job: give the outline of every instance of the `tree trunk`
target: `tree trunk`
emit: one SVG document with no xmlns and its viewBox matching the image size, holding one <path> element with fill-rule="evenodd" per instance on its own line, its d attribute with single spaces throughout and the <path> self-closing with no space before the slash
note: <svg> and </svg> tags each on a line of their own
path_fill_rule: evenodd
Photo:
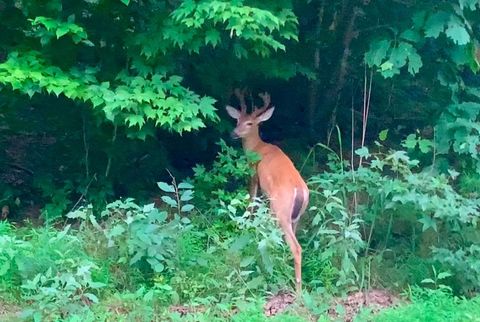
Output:
<svg viewBox="0 0 480 322">
<path fill-rule="evenodd" d="M 331 134 L 337 123 L 336 116 L 337 118 L 337 111 L 341 92 L 345 85 L 346 81 L 346 76 L 348 71 L 350 52 L 351 54 L 350 48 L 352 40 L 356 37 L 357 33 L 355 30 L 355 26 L 356 18 L 362 15 L 363 13 L 362 9 L 358 7 L 354 7 L 354 8 L 349 21 L 345 29 L 343 37 L 343 52 L 339 63 L 338 70 L 332 77 L 331 85 L 331 89 L 326 92 L 323 105 L 327 108 L 332 105 L 332 111 L 330 114 L 330 118 L 327 136 L 327 146 L 329 143 Z"/>
<path fill-rule="evenodd" d="M 319 79 L 320 65 L 320 39 L 325 8 L 325 0 L 323 0 L 319 9 L 318 14 L 318 19 L 315 28 L 315 48 L 313 56 L 313 66 L 315 74 L 315 79 L 310 80 L 309 87 L 308 102 L 307 109 L 308 123 L 309 137 L 312 141 L 315 137 L 315 120 L 317 112 L 319 97 L 319 89 L 320 83 Z"/>
</svg>

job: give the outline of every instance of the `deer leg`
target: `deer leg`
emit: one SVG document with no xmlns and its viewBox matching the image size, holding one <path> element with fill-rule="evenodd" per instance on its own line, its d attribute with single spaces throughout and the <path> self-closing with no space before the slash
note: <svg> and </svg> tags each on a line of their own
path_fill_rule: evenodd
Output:
<svg viewBox="0 0 480 322">
<path fill-rule="evenodd" d="M 256 198 L 258 191 L 258 176 L 259 175 L 255 174 L 251 177 L 250 182 L 250 186 L 249 191 L 250 197 L 250 201 L 252 201 Z"/>
<path fill-rule="evenodd" d="M 258 182 L 259 184 L 258 176 L 259 175 L 255 174 L 251 177 L 250 182 L 249 192 L 250 196 L 250 205 L 249 205 L 247 210 L 252 214 L 253 214 L 255 210 L 252 204 L 251 204 L 257 196 L 258 190 Z"/>
<path fill-rule="evenodd" d="M 292 229 L 294 234 L 296 235 L 296 231 L 298 223 L 298 219 L 297 221 L 293 221 L 292 224 Z"/>
<path fill-rule="evenodd" d="M 284 237 L 291 250 L 294 260 L 295 275 L 296 289 L 297 295 L 301 295 L 302 283 L 301 269 L 302 257 L 302 249 L 296 238 L 293 228 L 292 223 L 288 222 L 281 223 L 281 227 L 284 233 Z"/>
</svg>

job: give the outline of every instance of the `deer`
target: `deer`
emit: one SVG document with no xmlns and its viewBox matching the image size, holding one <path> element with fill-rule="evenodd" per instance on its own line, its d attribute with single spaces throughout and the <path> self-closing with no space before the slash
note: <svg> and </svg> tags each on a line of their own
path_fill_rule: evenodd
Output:
<svg viewBox="0 0 480 322">
<path fill-rule="evenodd" d="M 275 107 L 271 106 L 271 96 L 266 92 L 258 94 L 264 104 L 260 108 L 254 107 L 252 112 L 248 114 L 245 99 L 245 91 L 237 88 L 234 93 L 240 103 L 240 110 L 227 104 L 226 110 L 230 117 L 237 121 L 236 126 L 231 133 L 232 138 L 236 139 L 241 138 L 243 149 L 257 153 L 260 157 L 260 161 L 253 165 L 254 173 L 250 180 L 249 194 L 251 199 L 256 198 L 259 187 L 269 200 L 271 212 L 277 217 L 280 228 L 283 232 L 284 238 L 290 249 L 294 259 L 295 281 L 297 295 L 301 295 L 302 283 L 302 274 L 301 270 L 302 258 L 302 249 L 296 237 L 296 229 L 300 218 L 305 211 L 309 202 L 309 190 L 305 182 L 291 160 L 278 146 L 264 142 L 259 136 L 259 125 L 272 117 Z"/>
</svg>

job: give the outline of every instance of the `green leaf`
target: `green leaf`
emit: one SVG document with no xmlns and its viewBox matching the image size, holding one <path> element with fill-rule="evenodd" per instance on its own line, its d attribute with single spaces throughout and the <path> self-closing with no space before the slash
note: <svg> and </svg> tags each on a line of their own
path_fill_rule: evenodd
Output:
<svg viewBox="0 0 480 322">
<path fill-rule="evenodd" d="M 57 39 L 58 39 L 63 36 L 69 32 L 69 30 L 68 26 L 64 25 L 61 25 L 57 28 L 56 33 Z"/>
<path fill-rule="evenodd" d="M 355 150 L 355 154 L 356 154 L 361 157 L 366 158 L 368 158 L 370 156 L 369 151 L 367 147 L 362 147 L 360 148 Z"/>
<path fill-rule="evenodd" d="M 170 206 L 173 207 L 177 207 L 177 201 L 172 198 L 168 196 L 162 196 L 161 199 Z"/>
<path fill-rule="evenodd" d="M 107 286 L 107 284 L 101 282 L 97 282 L 91 281 L 93 282 L 89 282 L 89 286 L 92 288 L 97 289 L 102 288 Z"/>
<path fill-rule="evenodd" d="M 440 34 L 440 33 L 444 31 L 446 25 L 450 17 L 451 16 L 447 13 L 442 11 L 440 11 L 429 16 L 425 24 L 425 35 L 426 37 L 430 37 L 437 38 Z"/>
<path fill-rule="evenodd" d="M 475 60 L 475 50 L 474 46 L 468 45 L 469 44 L 462 46 L 455 46 L 448 51 L 453 62 L 458 65 L 466 65 L 474 67 L 476 63 Z"/>
<path fill-rule="evenodd" d="M 178 189 L 193 189 L 194 187 L 193 185 L 185 182 L 181 182 L 178 186 Z"/>
<path fill-rule="evenodd" d="M 380 70 L 383 72 L 388 71 L 393 69 L 394 65 L 392 62 L 388 61 L 384 62 L 384 63 L 380 65 Z"/>
<path fill-rule="evenodd" d="M 261 276 L 257 276 L 248 282 L 247 285 L 248 289 L 255 289 L 264 284 L 265 282 L 264 278 Z"/>
<path fill-rule="evenodd" d="M 144 205 L 142 210 L 144 213 L 148 213 L 152 211 L 156 211 L 155 204 L 153 203 L 148 204 Z"/>
<path fill-rule="evenodd" d="M 120 0 L 121 2 L 127 6 L 129 5 L 130 1 L 131 0 Z"/>
<path fill-rule="evenodd" d="M 413 42 L 418 42 L 421 40 L 421 36 L 419 32 L 417 30 L 413 29 L 408 29 L 406 30 L 400 34 L 400 37 L 405 40 Z"/>
<path fill-rule="evenodd" d="M 242 235 L 235 239 L 230 246 L 229 251 L 232 252 L 236 252 L 240 251 L 248 245 L 251 240 L 252 235 L 246 234 L 244 235 Z"/>
<path fill-rule="evenodd" d="M 11 266 L 10 262 L 8 261 L 3 262 L 0 266 L 0 276 L 3 276 L 7 274 Z"/>
<path fill-rule="evenodd" d="M 139 128 L 142 128 L 145 123 L 145 121 L 143 115 L 139 115 L 133 114 L 132 115 L 128 115 L 125 119 L 125 123 L 128 124 L 129 127 L 132 127 L 138 124 Z"/>
<path fill-rule="evenodd" d="M 385 167 L 385 162 L 383 160 L 375 159 L 371 161 L 371 167 L 373 168 L 380 169 L 378 170 L 383 171 L 384 165 Z"/>
<path fill-rule="evenodd" d="M 111 237 L 115 237 L 119 236 L 125 232 L 126 231 L 124 227 L 120 224 L 116 224 L 109 232 L 109 236 Z"/>
<path fill-rule="evenodd" d="M 423 63 L 420 55 L 415 51 L 409 54 L 408 59 L 409 61 L 408 70 L 411 75 L 414 75 L 419 72 L 420 69 L 423 65 Z"/>
<path fill-rule="evenodd" d="M 418 144 L 419 148 L 422 153 L 426 153 L 430 152 L 433 146 L 433 144 L 431 140 L 424 139 L 420 139 L 418 142 Z"/>
<path fill-rule="evenodd" d="M 420 282 L 423 284 L 435 284 L 435 281 L 434 280 L 430 278 L 425 278 L 427 279 L 424 279 Z"/>
<path fill-rule="evenodd" d="M 95 295 L 91 293 L 84 293 L 83 296 L 84 296 L 90 300 L 94 303 L 98 303 L 99 301 L 98 297 Z"/>
<path fill-rule="evenodd" d="M 448 37 L 453 40 L 454 43 L 458 45 L 465 45 L 469 43 L 470 41 L 470 36 L 468 32 L 465 27 L 456 23 L 451 23 L 448 27 L 445 33 L 446 33 L 447 37 Z"/>
<path fill-rule="evenodd" d="M 194 209 L 194 205 L 190 204 L 185 204 L 187 205 L 183 205 L 181 208 L 181 211 L 184 212 L 189 212 Z"/>
<path fill-rule="evenodd" d="M 438 280 L 441 280 L 452 276 L 454 275 L 449 272 L 440 272 L 437 277 Z"/>
<path fill-rule="evenodd" d="M 431 217 L 427 215 L 425 215 L 420 219 L 417 221 L 423 224 L 422 228 L 422 232 L 424 232 L 430 228 L 431 228 L 435 231 L 437 231 L 437 225 L 435 220 Z"/>
<path fill-rule="evenodd" d="M 216 45 L 220 42 L 220 33 L 215 29 L 209 29 L 211 30 L 207 30 L 205 36 L 205 44 L 211 44 L 215 49 Z"/>
<path fill-rule="evenodd" d="M 480 112 L 480 103 L 474 102 L 461 102 L 463 103 L 453 105 L 449 108 L 450 110 L 454 109 L 455 113 L 459 113 L 465 115 L 462 117 L 468 117 L 469 120 L 474 120 L 479 116 Z"/>
<path fill-rule="evenodd" d="M 460 174 L 460 173 L 453 169 L 449 169 L 447 170 L 451 178 L 455 180 Z"/>
<path fill-rule="evenodd" d="M 79 209 L 68 213 L 66 216 L 67 218 L 76 219 L 78 218 L 86 220 L 84 219 L 88 218 L 85 216 L 87 215 L 86 212 L 81 209 Z"/>
<path fill-rule="evenodd" d="M 45 17 L 39 16 L 35 18 L 33 25 L 43 24 L 48 31 L 50 31 L 54 29 L 59 23 L 57 20 Z"/>
<path fill-rule="evenodd" d="M 183 201 L 188 201 L 192 199 L 193 199 L 193 191 L 191 190 L 185 190 L 181 195 L 180 200 Z"/>
<path fill-rule="evenodd" d="M 389 129 L 386 129 L 382 130 L 379 134 L 379 138 L 381 141 L 385 141 L 387 138 L 388 133 Z"/>
<path fill-rule="evenodd" d="M 89 214 L 89 219 L 91 223 L 96 229 L 101 230 L 102 230 L 102 228 L 98 223 L 94 215 L 92 213 L 90 216 Z"/>
<path fill-rule="evenodd" d="M 148 258 L 147 261 L 151 266 L 153 270 L 157 273 L 161 273 L 164 269 L 165 268 L 163 264 L 156 259 L 152 258 Z"/>
<path fill-rule="evenodd" d="M 34 322 L 41 322 L 42 320 L 42 312 L 40 311 L 33 311 L 33 318 Z"/>
<path fill-rule="evenodd" d="M 254 263 L 255 259 L 253 256 L 251 256 L 244 258 L 240 263 L 240 267 L 244 268 L 248 266 L 253 263 Z"/>
<path fill-rule="evenodd" d="M 172 193 L 175 192 L 174 186 L 166 183 L 164 182 L 157 182 L 158 187 L 163 191 L 168 193 Z"/>
<path fill-rule="evenodd" d="M 415 11 L 413 15 L 412 20 L 414 24 L 414 27 L 418 29 L 422 27 L 423 27 L 427 13 L 425 10 L 417 10 L 419 11 Z"/>
<path fill-rule="evenodd" d="M 386 56 L 391 44 L 391 41 L 386 39 L 382 39 L 384 40 L 378 40 L 371 43 L 369 51 L 365 54 L 365 60 L 367 64 L 371 67 L 376 66 L 380 66 L 383 60 Z"/>
<path fill-rule="evenodd" d="M 399 68 L 403 67 L 406 63 L 408 57 L 413 47 L 409 44 L 405 42 L 400 42 L 398 46 L 392 49 L 391 55 L 390 56 L 389 61 L 392 62 L 395 67 Z"/>
<path fill-rule="evenodd" d="M 143 253 L 142 252 L 138 252 L 130 259 L 129 264 L 132 265 L 139 261 L 143 257 Z"/>
<path fill-rule="evenodd" d="M 463 11 L 464 8 L 468 8 L 473 11 L 475 11 L 477 6 L 480 6 L 480 1 L 478 0 L 459 0 L 460 7 Z"/>
<path fill-rule="evenodd" d="M 410 149 L 414 149 L 416 146 L 418 142 L 417 139 L 416 134 L 409 134 L 402 145 L 407 148 Z"/>
</svg>

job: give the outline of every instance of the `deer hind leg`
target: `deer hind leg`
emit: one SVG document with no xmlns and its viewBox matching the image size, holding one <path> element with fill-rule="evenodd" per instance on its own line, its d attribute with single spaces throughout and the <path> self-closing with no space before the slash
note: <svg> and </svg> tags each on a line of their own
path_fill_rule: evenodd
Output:
<svg viewBox="0 0 480 322">
<path fill-rule="evenodd" d="M 300 220 L 296 220 L 292 222 L 292 229 L 294 234 L 296 235 L 297 226 L 299 221 Z"/>
<path fill-rule="evenodd" d="M 293 256 L 294 260 L 295 275 L 296 291 L 299 296 L 301 294 L 302 284 L 302 275 L 301 271 L 302 257 L 302 249 L 295 235 L 291 221 L 280 221 L 280 224 L 283 231 L 285 240 L 289 246 Z"/>
</svg>

